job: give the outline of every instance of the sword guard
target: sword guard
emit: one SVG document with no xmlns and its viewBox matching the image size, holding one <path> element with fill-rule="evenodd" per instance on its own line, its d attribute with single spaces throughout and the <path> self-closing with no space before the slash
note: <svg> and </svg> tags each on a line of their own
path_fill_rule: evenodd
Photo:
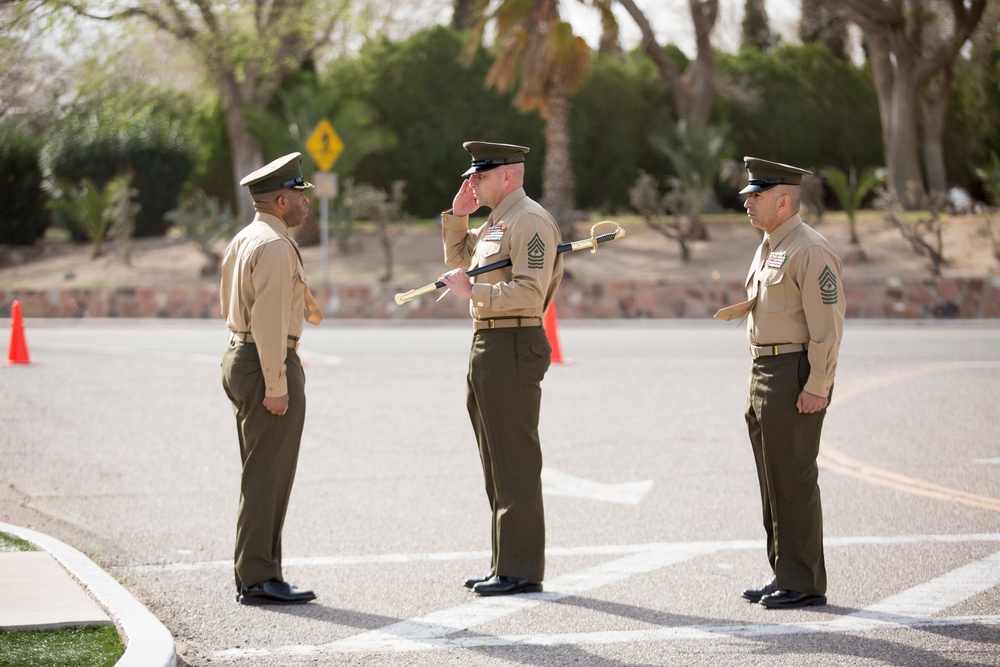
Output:
<svg viewBox="0 0 1000 667">
<path fill-rule="evenodd" d="M 590 242 L 591 244 L 591 253 L 596 255 L 599 243 L 596 232 L 599 226 L 604 225 L 613 225 L 615 228 L 614 235 L 612 238 L 616 239 L 624 235 L 624 229 L 616 222 L 609 220 L 605 220 L 594 224 L 591 228 Z M 612 233 L 610 231 L 602 237 Z"/>
</svg>

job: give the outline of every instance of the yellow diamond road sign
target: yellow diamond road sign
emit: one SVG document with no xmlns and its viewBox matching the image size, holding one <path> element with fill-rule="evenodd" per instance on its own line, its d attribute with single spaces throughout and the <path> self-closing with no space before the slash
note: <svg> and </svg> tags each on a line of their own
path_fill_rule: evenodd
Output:
<svg viewBox="0 0 1000 667">
<path fill-rule="evenodd" d="M 325 119 L 319 122 L 307 142 L 305 147 L 321 171 L 328 171 L 336 161 L 342 151 L 344 146 L 342 141 L 328 120 Z"/>
</svg>

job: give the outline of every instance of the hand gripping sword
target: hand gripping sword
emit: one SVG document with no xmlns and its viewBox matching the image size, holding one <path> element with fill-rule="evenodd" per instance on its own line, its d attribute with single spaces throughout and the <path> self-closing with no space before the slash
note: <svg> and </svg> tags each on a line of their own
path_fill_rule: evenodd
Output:
<svg viewBox="0 0 1000 667">
<path fill-rule="evenodd" d="M 575 251 L 587 248 L 591 249 L 591 253 L 595 254 L 599 244 L 617 239 L 625 235 L 624 229 L 614 221 L 606 220 L 592 225 L 590 238 L 561 244 L 557 248 L 557 254 L 569 251 Z M 419 296 L 430 293 L 445 286 L 443 282 L 438 281 L 419 288 L 395 295 L 395 303 L 401 305 Z M 512 265 L 510 258 L 475 268 L 465 272 L 470 277 Z M 597 228 L 602 225 L 612 225 L 616 228 L 612 231 L 597 236 L 596 232 Z"/>
</svg>

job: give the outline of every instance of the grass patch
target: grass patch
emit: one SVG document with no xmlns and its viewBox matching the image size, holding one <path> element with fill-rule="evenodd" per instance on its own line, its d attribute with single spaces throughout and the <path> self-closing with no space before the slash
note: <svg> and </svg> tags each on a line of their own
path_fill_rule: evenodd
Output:
<svg viewBox="0 0 1000 667">
<path fill-rule="evenodd" d="M 7 631 L 0 630 L 0 667 L 112 667 L 120 658 L 126 650 L 114 626 L 82 627 L 50 631 L 45 630 L 37 631 L 29 630 Z"/>
<path fill-rule="evenodd" d="M 10 552 L 33 551 L 34 549 L 29 543 L 25 541 L 4 533 L 0 533 L 0 552 Z"/>
<path fill-rule="evenodd" d="M 111 667 L 119 660 L 126 649 L 114 626 L 68 628 L 57 630 L 22 630 L 8 631 L 0 629 L 0 667 Z M 7 534 L 0 532 L 0 553 L 35 551 L 30 543 Z"/>
</svg>

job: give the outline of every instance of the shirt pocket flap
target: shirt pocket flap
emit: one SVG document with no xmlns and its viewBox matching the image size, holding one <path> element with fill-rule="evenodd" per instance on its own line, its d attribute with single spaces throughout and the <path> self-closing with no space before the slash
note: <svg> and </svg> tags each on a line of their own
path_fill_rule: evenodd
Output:
<svg viewBox="0 0 1000 667">
<path fill-rule="evenodd" d="M 761 280 L 764 286 L 769 287 L 780 285 L 784 277 L 784 271 L 772 271 L 761 274 Z"/>
<path fill-rule="evenodd" d="M 499 252 L 501 248 L 500 242 L 490 241 L 482 241 L 478 244 L 477 251 L 477 255 L 483 258 L 487 258 Z"/>
</svg>

